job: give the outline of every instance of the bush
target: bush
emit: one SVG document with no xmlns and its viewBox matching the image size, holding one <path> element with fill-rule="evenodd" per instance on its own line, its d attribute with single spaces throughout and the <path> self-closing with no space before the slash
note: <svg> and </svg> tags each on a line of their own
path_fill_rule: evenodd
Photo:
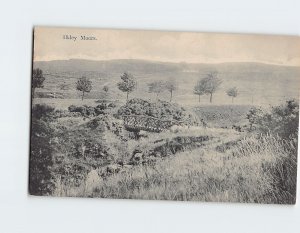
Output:
<svg viewBox="0 0 300 233">
<path fill-rule="evenodd" d="M 72 105 L 68 107 L 69 112 L 74 113 L 74 112 L 79 113 L 83 116 L 86 117 L 91 117 L 101 115 L 108 113 L 107 110 L 108 110 L 115 107 L 115 105 L 116 104 L 103 102 L 95 107 L 85 105 L 81 106 L 78 106 Z"/>
<path fill-rule="evenodd" d="M 35 195 L 47 195 L 51 194 L 54 189 L 54 182 L 51 169 L 53 165 L 53 148 L 51 142 L 53 137 L 54 131 L 48 121 L 44 121 L 40 119 L 33 118 L 31 127 L 32 131 L 31 135 L 30 160 L 30 166 L 29 171 L 30 175 L 29 182 L 29 190 L 30 194 Z M 38 116 L 40 116 L 40 111 L 36 111 L 39 113 Z"/>
<path fill-rule="evenodd" d="M 100 104 L 95 107 L 95 111 L 96 115 L 105 114 L 105 110 L 107 109 L 107 105 L 105 103 L 101 103 L 103 104 Z"/>
<path fill-rule="evenodd" d="M 116 104 L 115 103 L 108 100 L 98 100 L 94 102 L 98 103 L 103 106 L 107 106 L 109 108 L 115 108 L 116 106 Z"/>
<path fill-rule="evenodd" d="M 259 108 L 252 108 L 247 115 L 247 119 L 249 120 L 250 126 L 250 130 L 255 130 L 263 134 L 270 134 L 277 135 L 283 139 L 292 139 L 290 138 L 297 139 L 298 137 L 298 133 L 299 111 L 299 104 L 294 100 L 288 100 L 285 104 L 278 106 L 272 107 L 271 111 L 267 112 Z"/>
<path fill-rule="evenodd" d="M 68 110 L 71 112 L 77 112 L 81 114 L 83 116 L 87 117 L 88 115 L 87 107 L 85 106 L 78 106 L 72 105 L 68 107 Z"/>
<path fill-rule="evenodd" d="M 127 153 L 124 149 L 126 145 L 122 122 L 106 114 L 94 118 L 85 123 L 65 125 L 65 121 L 57 120 L 57 118 L 67 116 L 80 114 L 82 116 L 96 116 L 95 109 L 99 108 L 106 109 L 104 105 L 95 107 L 85 106 L 69 106 L 69 111 L 58 110 L 46 105 L 37 105 L 33 107 L 30 164 L 30 178 L 29 189 L 31 194 L 36 195 L 53 195 L 59 189 L 60 185 L 70 188 L 79 186 L 91 170 L 114 162 L 123 157 Z M 67 119 L 69 123 L 71 119 Z"/>
<path fill-rule="evenodd" d="M 185 109 L 181 107 L 177 104 L 159 100 L 158 102 L 153 103 L 140 99 L 130 99 L 124 106 L 120 107 L 117 114 L 118 116 L 127 115 L 143 115 L 158 118 L 164 120 L 174 120 L 181 121 L 186 124 L 190 125 L 199 123 L 198 117 L 190 112 L 186 111 Z"/>
<path fill-rule="evenodd" d="M 125 137 L 123 137 L 124 132 L 123 123 L 116 119 L 108 115 L 101 115 L 103 116 L 99 116 L 91 120 L 87 123 L 86 124 L 87 127 L 93 130 L 97 130 L 96 129 L 101 132 L 108 131 L 110 131 L 117 136 L 118 136 L 122 139 Z"/>
<path fill-rule="evenodd" d="M 122 159 L 126 153 L 126 143 L 123 139 L 123 127 L 122 122 L 106 115 L 101 115 L 90 120 L 86 123 L 70 126 L 72 127 L 63 127 L 59 121 L 54 124 L 55 130 L 54 140 L 52 140 L 52 145 L 55 149 L 52 168 L 55 175 L 55 180 L 58 180 L 58 185 L 62 185 L 70 189 L 74 187 L 78 187 L 82 182 L 90 171 L 109 164 L 114 163 L 119 159 Z"/>
<path fill-rule="evenodd" d="M 32 118 L 39 119 L 43 118 L 46 119 L 53 117 L 54 117 L 54 108 L 48 105 L 42 104 L 37 104 L 33 106 L 32 111 Z"/>
</svg>

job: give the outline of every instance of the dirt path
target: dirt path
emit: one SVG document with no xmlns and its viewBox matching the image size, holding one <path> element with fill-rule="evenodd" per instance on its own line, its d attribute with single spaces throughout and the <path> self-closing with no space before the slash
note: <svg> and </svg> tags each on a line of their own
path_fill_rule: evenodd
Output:
<svg viewBox="0 0 300 233">
<path fill-rule="evenodd" d="M 101 173 L 103 177 L 109 176 L 120 172 L 124 170 L 130 169 L 139 165 L 146 165 L 155 164 L 161 162 L 161 159 L 165 160 L 174 156 L 179 157 L 181 153 L 188 154 L 196 154 L 198 150 L 205 151 L 209 154 L 221 154 L 217 151 L 217 147 L 225 144 L 229 142 L 235 141 L 241 138 L 242 134 L 236 131 L 227 129 L 222 129 L 208 128 L 201 131 L 201 135 L 194 132 L 189 135 L 185 135 L 175 134 L 167 139 L 165 138 L 157 140 L 148 141 L 148 145 L 152 145 L 152 147 L 145 148 L 144 151 L 141 150 L 132 155 L 132 157 L 128 163 L 122 164 L 112 164 L 105 167 L 101 169 Z"/>
</svg>

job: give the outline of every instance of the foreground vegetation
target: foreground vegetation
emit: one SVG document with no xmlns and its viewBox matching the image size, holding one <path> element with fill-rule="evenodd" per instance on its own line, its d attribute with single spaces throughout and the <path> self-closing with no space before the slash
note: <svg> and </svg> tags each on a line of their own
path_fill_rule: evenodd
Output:
<svg viewBox="0 0 300 233">
<path fill-rule="evenodd" d="M 175 104 L 160 102 L 153 104 L 140 100 L 132 101 L 119 108 L 112 103 L 99 103 L 96 107 L 84 106 L 70 106 L 66 112 L 43 105 L 33 106 L 32 126 L 34 130 L 31 138 L 30 193 L 40 195 L 75 196 L 152 199 L 214 201 L 269 203 L 294 203 L 296 195 L 296 175 L 299 108 L 296 101 L 288 101 L 285 105 L 273 107 L 270 111 L 256 108 L 229 111 L 233 115 L 234 123 L 226 122 L 226 127 L 215 124 L 218 120 L 209 116 L 217 116 L 219 112 L 225 112 L 215 107 L 216 111 L 211 115 L 212 109 L 200 112 L 204 114 L 197 120 L 196 113 L 191 113 Z M 187 126 L 172 127 L 167 131 L 159 133 L 139 132 L 138 138 L 131 132 L 125 129 L 119 115 L 132 114 L 153 114 L 157 117 L 185 121 Z M 192 122 L 188 116 L 193 116 Z"/>
<path fill-rule="evenodd" d="M 237 145 L 229 149 L 224 153 L 218 152 L 212 148 L 205 148 L 179 153 L 174 157 L 161 161 L 153 166 L 138 166 L 134 168 L 109 177 L 105 180 L 101 180 L 99 184 L 91 194 L 94 197 L 124 198 L 141 199 L 157 199 L 191 201 L 211 201 L 234 202 L 277 203 L 294 203 L 295 199 L 295 186 L 296 157 L 290 158 L 290 155 L 296 155 L 296 148 L 294 144 L 289 145 L 291 149 L 286 149 L 276 138 L 269 136 L 267 138 L 257 139 L 253 137 L 241 140 Z"/>
</svg>

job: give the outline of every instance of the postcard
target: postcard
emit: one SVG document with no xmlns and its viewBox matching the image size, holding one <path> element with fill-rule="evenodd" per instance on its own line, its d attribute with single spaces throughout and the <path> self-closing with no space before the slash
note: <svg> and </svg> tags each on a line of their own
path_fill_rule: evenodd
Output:
<svg viewBox="0 0 300 233">
<path fill-rule="evenodd" d="M 138 30 L 35 27 L 34 33 L 32 80 L 31 133 L 30 146 L 29 191 L 30 195 L 47 196 L 186 201 L 291 204 L 296 202 L 297 154 L 298 137 L 300 70 L 300 37 L 292 36 L 210 33 Z"/>
</svg>

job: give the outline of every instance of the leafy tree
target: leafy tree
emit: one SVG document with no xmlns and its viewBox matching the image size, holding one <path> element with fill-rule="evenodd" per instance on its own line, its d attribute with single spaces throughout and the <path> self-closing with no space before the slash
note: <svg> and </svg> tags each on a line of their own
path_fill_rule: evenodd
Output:
<svg viewBox="0 0 300 233">
<path fill-rule="evenodd" d="M 130 93 L 135 89 L 136 85 L 136 81 L 133 75 L 130 74 L 125 72 L 121 77 L 122 81 L 121 81 L 117 84 L 119 89 L 122 91 L 127 93 L 127 102 L 128 100 L 129 93 Z"/>
<path fill-rule="evenodd" d="M 222 80 L 221 79 L 217 77 L 217 73 L 215 72 L 210 72 L 212 73 L 208 73 L 200 82 L 204 89 L 205 94 L 210 95 L 210 103 L 212 103 L 213 93 L 215 93 L 218 89 L 222 82 Z"/>
<path fill-rule="evenodd" d="M 42 88 L 44 87 L 43 84 L 45 80 L 45 77 L 43 75 L 43 71 L 41 69 L 37 68 L 38 69 L 33 69 L 32 76 L 32 98 L 34 98 L 35 90 L 35 88 Z"/>
<path fill-rule="evenodd" d="M 201 81 L 203 80 L 199 80 L 195 86 L 194 87 L 194 94 L 199 96 L 199 100 L 198 100 L 200 104 L 201 98 L 200 100 L 200 96 L 205 94 L 205 87 L 203 82 Z"/>
<path fill-rule="evenodd" d="M 229 97 L 232 97 L 232 104 L 234 99 L 236 96 L 237 98 L 238 93 L 238 89 L 235 87 L 231 87 L 233 88 L 229 88 L 226 92 Z"/>
<path fill-rule="evenodd" d="M 165 83 L 165 87 L 170 93 L 170 102 L 172 101 L 173 93 L 173 92 L 177 90 L 177 86 L 175 80 L 169 80 Z"/>
<path fill-rule="evenodd" d="M 160 80 L 159 81 L 155 81 L 151 83 L 148 84 L 148 89 L 149 93 L 155 93 L 158 100 L 158 98 L 159 94 L 165 90 L 166 89 L 166 85 L 165 82 L 164 82 Z"/>
<path fill-rule="evenodd" d="M 82 92 L 82 99 L 83 101 L 84 97 L 85 92 L 90 92 L 92 88 L 92 82 L 87 78 L 83 76 L 84 77 L 79 78 L 76 84 L 76 89 Z"/>
</svg>

